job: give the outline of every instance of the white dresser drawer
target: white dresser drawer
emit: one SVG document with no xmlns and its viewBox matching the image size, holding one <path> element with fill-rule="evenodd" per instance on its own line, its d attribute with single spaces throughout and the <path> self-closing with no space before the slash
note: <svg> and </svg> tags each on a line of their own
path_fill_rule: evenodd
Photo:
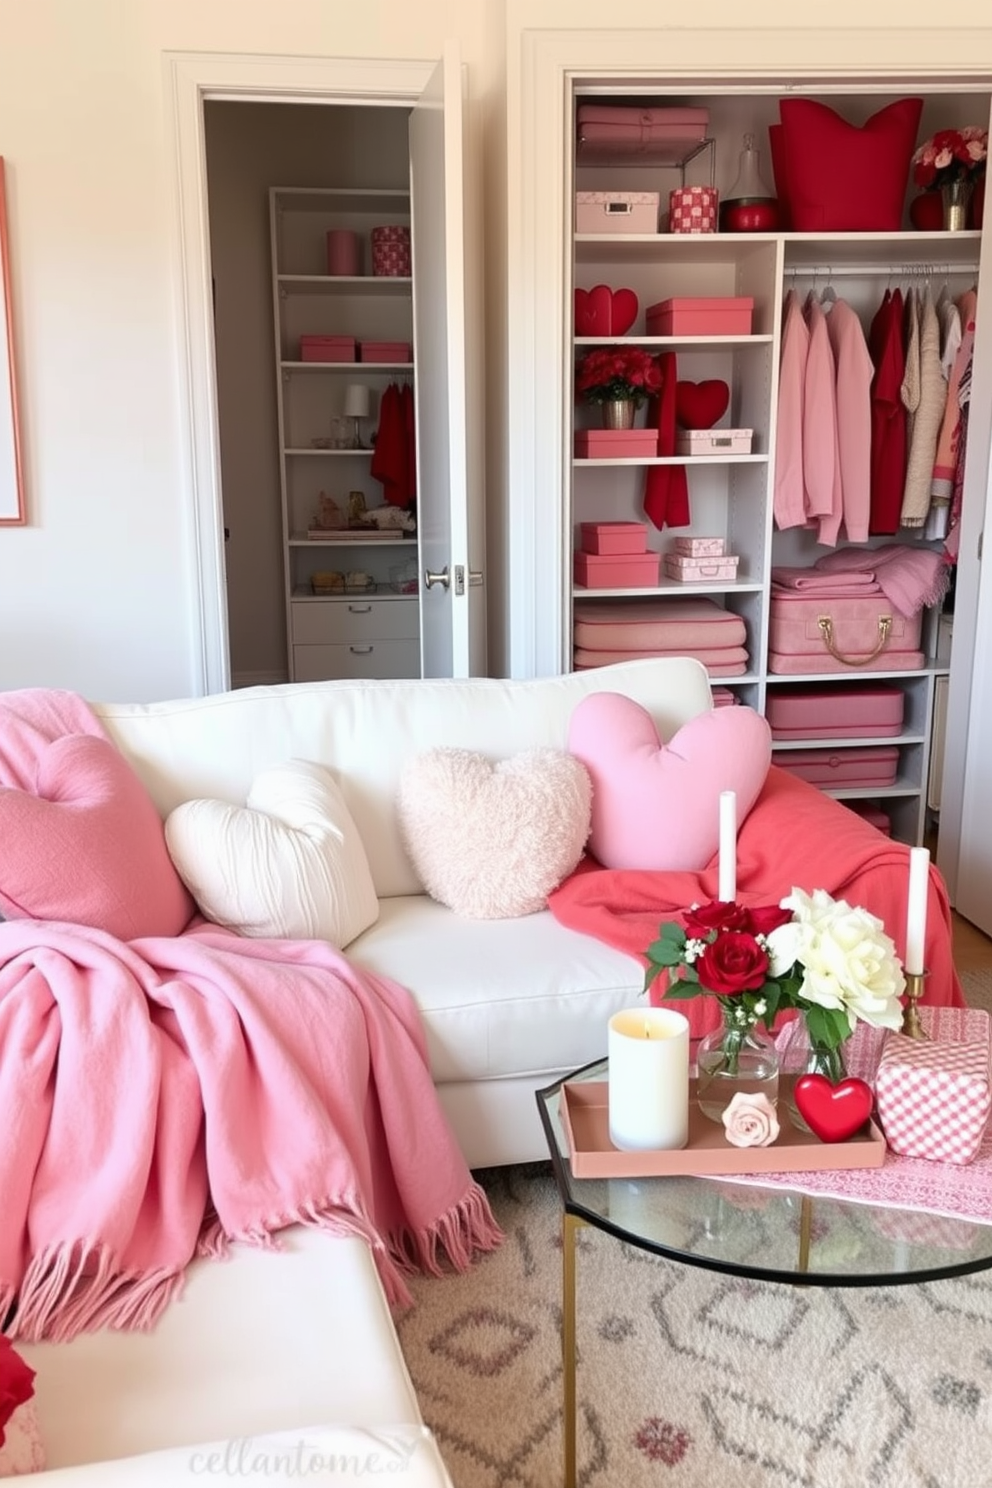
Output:
<svg viewBox="0 0 992 1488">
<path fill-rule="evenodd" d="M 346 597 L 292 602 L 292 631 L 294 645 L 331 644 L 396 640 L 417 640 L 419 633 L 419 602 L 416 596 L 408 598 L 363 598 L 360 594 Z"/>
<path fill-rule="evenodd" d="M 294 681 L 301 682 L 340 679 L 395 679 L 420 677 L 420 648 L 418 638 L 345 644 L 331 644 L 293 645 Z"/>
</svg>

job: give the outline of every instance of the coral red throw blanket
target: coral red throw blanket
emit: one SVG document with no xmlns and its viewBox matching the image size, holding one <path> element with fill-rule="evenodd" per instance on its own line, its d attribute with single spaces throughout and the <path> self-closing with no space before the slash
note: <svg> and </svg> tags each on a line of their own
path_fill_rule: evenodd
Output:
<svg viewBox="0 0 992 1488">
<path fill-rule="evenodd" d="M 246 939 L 196 918 L 182 934 L 123 941 L 103 929 L 22 917 L 0 923 L 0 1322 L 13 1338 L 65 1340 L 87 1329 L 149 1327 L 181 1287 L 184 1268 L 196 1253 L 222 1255 L 231 1240 L 274 1246 L 280 1228 L 299 1222 L 367 1240 L 391 1301 L 409 1301 L 403 1272 L 441 1269 L 442 1251 L 458 1270 L 501 1240 L 483 1191 L 472 1179 L 435 1094 L 418 1009 L 405 988 L 357 968 L 324 941 Z M 0 701 L 0 791 L 33 789 L 33 760 L 65 733 L 100 733 L 97 719 L 73 695 L 23 692 Z M 59 866 L 85 874 L 85 860 Z"/>
<path fill-rule="evenodd" d="M 856 815 L 805 782 L 772 765 L 761 795 L 738 831 L 737 900 L 746 905 L 776 903 L 796 885 L 810 892 L 817 887 L 877 914 L 903 956 L 908 890 L 908 847 L 889 840 Z M 700 872 L 606 870 L 589 857 L 550 897 L 549 908 L 562 924 L 591 935 L 643 961 L 643 951 L 656 938 L 660 921 L 677 918 L 690 905 L 716 898 L 719 866 L 716 857 Z M 964 1001 L 952 957 L 950 909 L 942 877 L 931 867 L 926 946 L 928 976 L 925 1003 L 963 1007 Z M 721 1013 L 715 999 L 703 996 L 670 1004 L 689 1017 L 693 1038 L 717 1025 Z"/>
</svg>

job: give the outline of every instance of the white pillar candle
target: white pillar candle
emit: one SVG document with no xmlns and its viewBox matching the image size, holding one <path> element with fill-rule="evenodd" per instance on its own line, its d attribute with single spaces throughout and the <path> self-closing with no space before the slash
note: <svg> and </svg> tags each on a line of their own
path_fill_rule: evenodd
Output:
<svg viewBox="0 0 992 1488">
<path fill-rule="evenodd" d="M 736 853 L 737 849 L 736 798 L 735 791 L 721 791 L 719 802 L 719 843 L 718 900 L 722 902 L 733 902 L 736 898 Z"/>
<path fill-rule="evenodd" d="M 609 1084 L 608 1095 L 610 1140 L 621 1150 L 664 1150 L 684 1148 L 688 1139 L 689 1081 L 689 1022 L 681 1013 L 668 1009 L 645 1007 L 620 1011 L 610 1019 L 608 1029 Z"/>
<path fill-rule="evenodd" d="M 926 848 L 913 847 L 910 851 L 910 860 L 904 971 L 909 974 L 922 974 L 925 969 L 925 951 L 930 853 Z"/>
</svg>

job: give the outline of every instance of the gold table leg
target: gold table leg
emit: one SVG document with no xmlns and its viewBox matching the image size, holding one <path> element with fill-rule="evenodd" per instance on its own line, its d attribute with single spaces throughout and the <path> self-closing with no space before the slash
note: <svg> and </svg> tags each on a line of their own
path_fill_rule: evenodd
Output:
<svg viewBox="0 0 992 1488">
<path fill-rule="evenodd" d="M 801 1198 L 799 1239 L 799 1254 L 797 1268 L 800 1272 L 808 1272 L 812 1222 L 812 1206 L 810 1196 L 804 1194 Z"/>
<path fill-rule="evenodd" d="M 576 1488 L 577 1473 L 576 1456 L 577 1418 L 576 1379 L 575 1239 L 577 1231 L 586 1222 L 565 1211 L 562 1221 L 562 1255 L 563 1259 L 562 1316 L 563 1390 L 564 1488 Z"/>
</svg>

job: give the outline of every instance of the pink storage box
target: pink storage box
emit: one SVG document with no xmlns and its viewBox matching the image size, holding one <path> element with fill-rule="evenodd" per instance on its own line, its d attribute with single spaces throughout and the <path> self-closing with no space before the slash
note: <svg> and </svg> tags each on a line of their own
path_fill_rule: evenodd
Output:
<svg viewBox="0 0 992 1488">
<path fill-rule="evenodd" d="M 412 358 L 412 343 L 401 341 L 358 341 L 358 359 L 363 362 L 378 362 L 409 363 Z"/>
<path fill-rule="evenodd" d="M 581 104 L 577 111 L 577 138 L 583 153 L 606 149 L 636 154 L 653 145 L 668 143 L 689 146 L 704 142 L 709 122 L 708 109 L 692 107 L 644 107 L 637 105 L 615 105 Z"/>
<path fill-rule="evenodd" d="M 671 552 L 689 557 L 707 557 L 722 556 L 726 551 L 726 540 L 721 537 L 702 537 L 683 536 L 675 538 Z"/>
<path fill-rule="evenodd" d="M 655 234 L 658 230 L 660 196 L 658 192 L 606 191 L 594 192 L 576 192 L 576 232 L 590 234 Z"/>
<path fill-rule="evenodd" d="M 844 804 L 886 836 L 892 836 L 892 828 L 891 819 L 888 814 L 873 804 L 854 801 L 844 802 Z"/>
<path fill-rule="evenodd" d="M 659 577 L 659 553 L 597 555 L 579 551 L 574 554 L 574 582 L 586 588 L 640 588 L 657 586 Z"/>
<path fill-rule="evenodd" d="M 961 1165 L 972 1162 L 979 1150 L 992 1106 L 990 1086 L 990 1021 L 984 1009 L 921 1009 L 921 1018 L 930 1036 L 925 1042 L 888 1032 L 874 1083 L 879 1118 L 889 1147 L 900 1155 Z"/>
<path fill-rule="evenodd" d="M 728 581 L 733 582 L 736 578 L 739 559 L 736 555 L 726 555 L 715 557 L 689 557 L 679 554 L 666 554 L 664 558 L 664 570 L 666 577 L 688 583 L 698 583 L 720 581 Z"/>
<path fill-rule="evenodd" d="M 650 429 L 615 430 L 609 429 L 587 429 L 575 431 L 574 449 L 576 457 L 597 459 L 640 458 L 655 458 L 658 453 L 658 431 Z"/>
<path fill-rule="evenodd" d="M 793 591 L 774 593 L 770 603 L 769 669 L 774 672 L 846 671 L 851 668 L 881 670 L 914 668 L 923 665 L 919 648 L 923 611 L 910 619 L 899 614 L 884 595 L 866 595 L 862 597 L 813 596 Z M 792 658 L 797 665 L 775 664 L 783 658 Z M 895 658 L 900 654 L 911 659 L 900 664 Z"/>
<path fill-rule="evenodd" d="M 753 429 L 710 429 L 708 430 L 680 430 L 676 431 L 675 453 L 692 457 L 732 453 L 751 453 Z"/>
<path fill-rule="evenodd" d="M 647 524 L 636 522 L 580 523 L 581 549 L 586 553 L 600 555 L 616 555 L 643 554 L 647 552 Z"/>
<path fill-rule="evenodd" d="M 313 335 L 305 335 L 300 337 L 300 360 L 304 362 L 353 362 L 356 358 L 356 341 L 354 337 Z"/>
<path fill-rule="evenodd" d="M 799 751 L 773 751 L 772 757 L 773 763 L 814 785 L 827 788 L 871 788 L 895 784 L 900 750 L 893 746 L 866 747 L 842 750 L 818 749 Z"/>
<path fill-rule="evenodd" d="M 898 735 L 902 730 L 905 696 L 901 689 L 894 687 L 861 687 L 854 689 L 830 688 L 811 690 L 790 689 L 769 694 L 765 712 L 774 739 L 882 737 Z"/>
<path fill-rule="evenodd" d="M 718 686 L 711 689 L 711 699 L 714 708 L 720 708 L 728 706 L 733 706 L 739 704 L 739 699 L 734 691 L 728 688 Z"/>
<path fill-rule="evenodd" d="M 649 306 L 646 312 L 646 330 L 648 335 L 731 335 L 751 333 L 754 301 L 752 297 L 676 297 Z"/>
<path fill-rule="evenodd" d="M 699 235 L 717 232 L 718 200 L 717 188 L 710 186 L 682 186 L 671 191 L 669 195 L 669 232 L 676 234 Z"/>
</svg>

